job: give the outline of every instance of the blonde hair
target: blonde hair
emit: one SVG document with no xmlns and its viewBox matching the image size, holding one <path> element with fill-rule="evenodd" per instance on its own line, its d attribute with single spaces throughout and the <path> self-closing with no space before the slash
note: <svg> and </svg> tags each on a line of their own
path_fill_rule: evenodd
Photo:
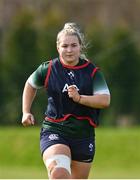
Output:
<svg viewBox="0 0 140 180">
<path fill-rule="evenodd" d="M 80 46 L 81 44 L 81 53 L 80 57 L 86 59 L 86 57 L 84 53 L 86 49 L 86 46 L 84 34 L 82 33 L 79 27 L 76 23 L 72 22 L 68 22 L 70 23 L 66 23 L 63 28 L 58 34 L 57 37 L 57 42 L 56 40 L 57 46 L 58 46 L 60 42 L 60 39 L 62 35 L 73 35 L 77 36 L 77 37 L 79 41 Z"/>
</svg>

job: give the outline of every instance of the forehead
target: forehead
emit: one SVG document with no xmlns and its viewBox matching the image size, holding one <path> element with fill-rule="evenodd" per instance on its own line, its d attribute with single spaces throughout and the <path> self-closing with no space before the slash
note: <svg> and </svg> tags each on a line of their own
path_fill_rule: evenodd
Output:
<svg viewBox="0 0 140 180">
<path fill-rule="evenodd" d="M 59 41 L 60 43 L 65 44 L 69 44 L 74 43 L 79 44 L 79 41 L 77 36 L 75 35 L 64 35 L 64 34 L 60 37 Z"/>
</svg>

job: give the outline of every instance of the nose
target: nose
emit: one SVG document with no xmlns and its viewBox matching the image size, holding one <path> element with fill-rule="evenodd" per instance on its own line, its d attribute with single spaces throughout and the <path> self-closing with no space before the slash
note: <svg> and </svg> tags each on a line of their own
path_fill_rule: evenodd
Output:
<svg viewBox="0 0 140 180">
<path fill-rule="evenodd" d="M 67 52 L 71 52 L 72 51 L 72 47 L 70 45 L 69 47 L 68 45 Z"/>
</svg>

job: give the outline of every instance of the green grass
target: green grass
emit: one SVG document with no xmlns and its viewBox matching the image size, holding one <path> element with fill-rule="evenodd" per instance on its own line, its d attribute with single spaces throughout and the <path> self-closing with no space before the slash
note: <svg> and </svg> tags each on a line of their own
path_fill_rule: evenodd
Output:
<svg viewBox="0 0 140 180">
<path fill-rule="evenodd" d="M 103 128 L 99 127 L 96 131 L 96 153 L 95 157 L 90 174 L 89 178 L 140 178 L 140 171 L 139 173 L 140 165 L 140 128 Z M 47 172 L 44 165 L 40 154 L 39 145 L 39 135 L 40 129 L 36 127 L 31 127 L 27 128 L 21 127 L 5 127 L 7 128 L 0 127 L 0 178 L 9 179 L 7 178 L 20 179 L 29 178 L 38 179 L 47 178 Z"/>
<path fill-rule="evenodd" d="M 96 143 L 97 145 L 95 159 L 92 170 L 91 169 L 90 177 L 99 178 L 128 178 L 126 179 L 133 178 L 140 178 L 140 170 L 139 172 L 140 166 L 140 128 L 118 128 L 108 129 L 98 128 L 100 129 L 96 129 Z"/>
</svg>

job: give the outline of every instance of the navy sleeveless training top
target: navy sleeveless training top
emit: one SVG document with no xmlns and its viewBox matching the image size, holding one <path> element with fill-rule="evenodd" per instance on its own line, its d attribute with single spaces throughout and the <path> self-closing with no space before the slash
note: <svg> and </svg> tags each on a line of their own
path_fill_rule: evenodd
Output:
<svg viewBox="0 0 140 180">
<path fill-rule="evenodd" d="M 67 87 L 70 85 L 74 85 L 77 89 L 81 95 L 93 95 L 94 79 L 94 75 L 98 68 L 93 64 L 89 61 L 82 59 L 79 60 L 82 61 L 82 65 L 72 66 L 68 66 L 62 63 L 60 59 L 56 57 L 56 59 L 51 60 L 49 64 L 47 75 L 46 74 L 45 87 L 47 88 L 48 100 L 48 104 L 46 112 L 45 111 L 46 120 L 54 122 L 60 122 L 65 120 L 71 116 L 75 117 L 78 120 L 88 120 L 91 125 L 95 127 L 99 124 L 98 119 L 99 113 L 99 109 L 90 108 L 90 107 L 79 104 L 75 102 L 68 96 Z"/>
</svg>

